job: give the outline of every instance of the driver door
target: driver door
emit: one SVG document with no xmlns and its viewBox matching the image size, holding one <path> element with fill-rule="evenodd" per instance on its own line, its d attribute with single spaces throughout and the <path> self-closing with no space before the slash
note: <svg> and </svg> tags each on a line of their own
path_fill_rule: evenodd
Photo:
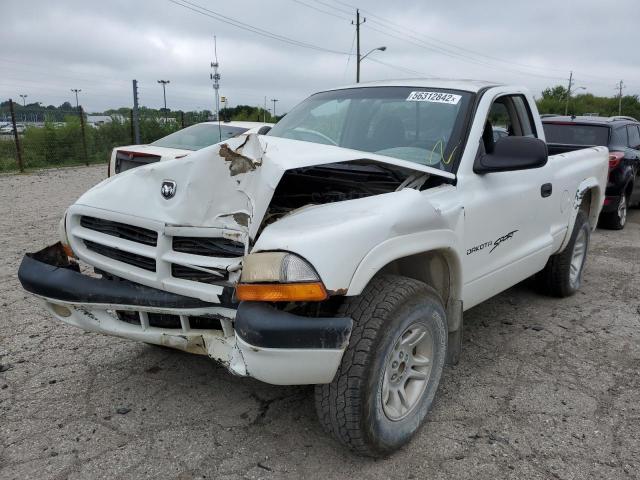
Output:
<svg viewBox="0 0 640 480">
<path fill-rule="evenodd" d="M 544 218 L 545 207 L 549 197 L 543 185 L 551 182 L 547 168 L 542 168 L 475 174 L 465 179 L 464 190 L 471 193 L 465 199 L 465 227 L 463 261 L 465 284 L 464 307 L 471 307 L 535 273 L 544 267 L 551 248 L 551 238 L 549 234 L 548 220 Z M 534 122 L 525 97 L 521 95 L 506 95 L 495 98 L 489 110 L 480 146 L 479 154 L 492 152 L 494 145 L 493 127 L 505 129 L 509 136 L 537 136 Z"/>
</svg>

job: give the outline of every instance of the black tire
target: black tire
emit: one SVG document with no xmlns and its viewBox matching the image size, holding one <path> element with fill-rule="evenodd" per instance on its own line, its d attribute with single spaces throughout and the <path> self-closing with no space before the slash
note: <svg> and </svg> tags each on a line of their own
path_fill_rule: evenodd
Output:
<svg viewBox="0 0 640 480">
<path fill-rule="evenodd" d="M 624 192 L 620 197 L 619 203 L 614 211 L 603 213 L 600 216 L 598 226 L 604 228 L 614 230 L 622 230 L 626 224 L 629 205 L 629 198 Z"/>
<path fill-rule="evenodd" d="M 571 237 L 569 243 L 561 253 L 551 256 L 546 266 L 536 277 L 537 282 L 542 291 L 548 294 L 559 297 L 567 297 L 573 295 L 580 287 L 589 244 L 591 230 L 585 211 L 579 211 L 577 215 Z M 581 260 L 577 277 L 574 281 L 572 281 L 571 270 L 571 265 L 576 247 L 576 240 L 581 234 L 585 236 L 584 255 Z"/>
<path fill-rule="evenodd" d="M 339 314 L 349 316 L 355 321 L 350 341 L 334 380 L 330 384 L 315 386 L 315 403 L 320 422 L 325 430 L 350 449 L 358 454 L 377 457 L 384 456 L 396 450 L 411 439 L 422 423 L 430 408 L 440 380 L 447 350 L 447 323 L 443 303 L 436 291 L 420 281 L 396 275 L 381 275 L 373 279 L 360 296 L 347 298 Z M 404 332 L 411 334 L 414 327 L 425 331 L 430 337 L 431 353 L 430 368 L 420 394 L 416 394 L 414 406 L 401 418 L 392 421 L 388 416 L 383 405 L 382 390 L 385 379 L 385 366 L 390 365 L 399 351 L 397 347 Z M 403 390 L 410 384 L 409 377 L 401 374 L 398 381 L 404 385 Z M 417 347 L 409 347 L 415 356 Z M 412 370 L 409 366 L 404 373 Z"/>
</svg>

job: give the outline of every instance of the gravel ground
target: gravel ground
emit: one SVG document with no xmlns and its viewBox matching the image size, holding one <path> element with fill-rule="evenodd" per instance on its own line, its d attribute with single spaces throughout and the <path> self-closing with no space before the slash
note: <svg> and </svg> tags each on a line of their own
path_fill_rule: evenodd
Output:
<svg viewBox="0 0 640 480">
<path fill-rule="evenodd" d="M 624 232 L 595 231 L 582 290 L 570 299 L 553 299 L 538 295 L 522 284 L 465 313 L 464 352 L 458 366 L 447 368 L 427 424 L 407 447 L 384 461 L 354 457 L 323 434 L 316 421 L 311 387 L 276 387 L 232 376 L 209 359 L 76 330 L 53 319 L 19 286 L 16 273 L 22 255 L 56 241 L 56 226 L 66 206 L 105 175 L 105 166 L 54 170 L 26 175 L 0 176 L 0 209 L 1 235 L 0 298 L 2 309 L 0 336 L 0 478 L 175 478 L 179 479 L 302 478 L 408 478 L 617 479 L 640 478 L 640 210 L 632 210 Z"/>
</svg>

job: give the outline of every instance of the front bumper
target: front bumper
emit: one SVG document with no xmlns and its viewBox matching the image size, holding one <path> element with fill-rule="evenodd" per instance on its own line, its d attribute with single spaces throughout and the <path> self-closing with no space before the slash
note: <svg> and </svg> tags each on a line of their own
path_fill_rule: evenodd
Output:
<svg viewBox="0 0 640 480">
<path fill-rule="evenodd" d="M 59 320 L 85 330 L 175 348 L 191 353 L 207 355 L 225 366 L 234 374 L 252 377 L 267 383 L 284 385 L 328 383 L 332 381 L 348 343 L 352 325 L 351 318 L 308 318 L 281 311 L 270 305 L 256 302 L 243 302 L 238 306 L 207 302 L 122 280 L 91 277 L 80 272 L 77 264 L 69 262 L 59 243 L 32 254 L 25 255 L 17 275 L 25 289 L 43 300 L 48 310 Z M 154 325 L 153 318 L 176 319 L 176 323 L 169 328 Z M 216 322 L 219 328 L 200 328 L 202 322 L 193 318 Z"/>
</svg>

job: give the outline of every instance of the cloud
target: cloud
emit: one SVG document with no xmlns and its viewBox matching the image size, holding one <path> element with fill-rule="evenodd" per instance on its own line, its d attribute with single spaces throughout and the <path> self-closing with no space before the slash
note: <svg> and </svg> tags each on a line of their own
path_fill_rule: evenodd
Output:
<svg viewBox="0 0 640 480">
<path fill-rule="evenodd" d="M 27 93 L 30 101 L 58 104 L 72 99 L 71 88 L 82 88 L 81 101 L 89 111 L 132 105 L 131 79 L 138 79 L 142 104 L 153 108 L 162 106 L 162 90 L 156 81 L 161 78 L 172 80 L 167 87 L 167 103 L 173 109 L 213 108 L 213 91 L 209 77 L 213 48 L 213 34 L 217 34 L 222 93 L 234 104 L 262 104 L 264 99 L 279 98 L 278 110 L 285 111 L 315 91 L 355 81 L 355 60 L 348 56 L 298 47 L 249 32 L 163 0 L 92 2 L 73 0 L 64 2 L 4 0 L 3 5 L 3 27 L 0 31 L 0 99 Z M 363 2 L 362 51 L 385 45 L 386 52 L 376 52 L 362 63 L 362 80 L 388 79 L 422 75 L 464 78 L 480 78 L 525 85 L 538 94 L 544 87 L 565 82 L 571 69 L 578 84 L 599 95 L 613 95 L 615 83 L 622 78 L 628 86 L 625 94 L 640 94 L 640 74 L 635 45 L 622 33 L 634 31 L 640 8 L 637 0 L 616 1 L 616 24 L 604 23 L 612 15 L 611 6 L 602 1 L 560 2 L 553 0 L 525 2 L 442 0 L 428 2 L 408 0 L 401 2 L 371 0 Z M 273 33 L 330 50 L 349 52 L 354 36 L 352 0 L 287 0 L 228 2 L 190 1 L 226 16 Z"/>
</svg>

